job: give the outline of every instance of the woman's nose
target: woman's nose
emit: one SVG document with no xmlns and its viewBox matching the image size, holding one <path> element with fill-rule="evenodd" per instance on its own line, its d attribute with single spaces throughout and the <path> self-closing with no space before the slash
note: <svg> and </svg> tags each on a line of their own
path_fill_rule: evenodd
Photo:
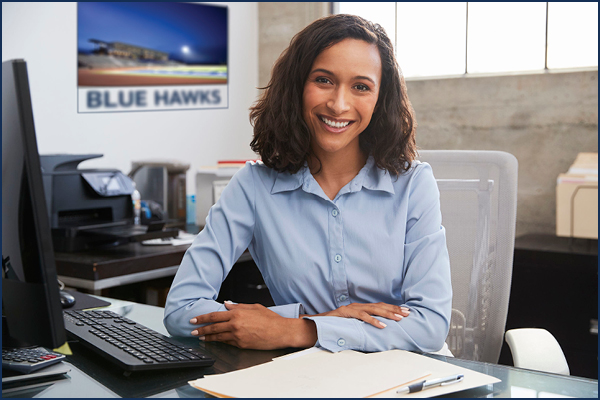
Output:
<svg viewBox="0 0 600 400">
<path fill-rule="evenodd" d="M 349 94 L 344 88 L 340 87 L 333 91 L 332 90 L 331 97 L 327 103 L 327 107 L 331 109 L 336 115 L 340 115 L 349 110 L 350 106 Z"/>
</svg>

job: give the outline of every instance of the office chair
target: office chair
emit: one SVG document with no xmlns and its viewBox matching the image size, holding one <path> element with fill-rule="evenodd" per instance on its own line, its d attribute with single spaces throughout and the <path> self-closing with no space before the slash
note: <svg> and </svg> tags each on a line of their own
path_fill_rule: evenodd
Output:
<svg viewBox="0 0 600 400">
<path fill-rule="evenodd" d="M 421 150 L 419 159 L 431 165 L 440 191 L 442 223 L 445 228 L 451 267 L 453 302 L 450 329 L 446 342 L 454 357 L 492 363 L 498 362 L 504 337 L 511 285 L 516 218 L 518 164 L 516 158 L 508 153 L 496 151 Z M 550 348 L 559 350 L 548 355 L 552 360 L 557 360 L 558 370 L 544 368 L 544 363 L 536 362 L 534 354 L 525 350 L 539 338 L 543 352 L 548 350 L 552 335 L 543 330 L 535 330 L 546 332 L 551 337 L 530 331 L 525 335 L 517 333 L 507 337 L 517 367 L 564 373 L 566 362 L 558 344 Z M 519 339 L 522 344 L 525 336 L 529 344 L 519 346 Z"/>
</svg>

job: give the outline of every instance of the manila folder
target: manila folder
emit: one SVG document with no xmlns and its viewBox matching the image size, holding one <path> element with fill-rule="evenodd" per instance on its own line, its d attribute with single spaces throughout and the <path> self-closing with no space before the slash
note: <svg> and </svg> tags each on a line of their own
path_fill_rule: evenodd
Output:
<svg viewBox="0 0 600 400">
<path fill-rule="evenodd" d="M 392 390 L 410 383 L 437 375 L 446 374 L 454 368 L 461 374 L 464 369 L 435 359 L 401 350 L 395 350 L 373 353 L 363 353 L 350 350 L 334 353 L 324 351 L 308 354 L 300 357 L 276 359 L 264 364 L 219 375 L 211 375 L 189 382 L 191 386 L 217 397 L 261 397 L 265 398 L 282 397 L 361 397 L 384 396 Z M 448 392 L 463 390 L 467 388 L 460 383 L 455 385 Z M 437 372 L 443 364 L 444 370 Z"/>
</svg>

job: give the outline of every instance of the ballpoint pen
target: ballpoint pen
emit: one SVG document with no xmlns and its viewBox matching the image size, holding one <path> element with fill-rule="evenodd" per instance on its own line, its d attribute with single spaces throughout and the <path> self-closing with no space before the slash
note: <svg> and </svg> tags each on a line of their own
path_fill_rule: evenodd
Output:
<svg viewBox="0 0 600 400">
<path fill-rule="evenodd" d="M 438 386 L 444 386 L 460 382 L 464 379 L 464 374 L 458 374 L 450 376 L 436 379 L 428 380 L 423 380 L 407 386 L 401 388 L 396 391 L 396 393 L 412 393 Z"/>
</svg>

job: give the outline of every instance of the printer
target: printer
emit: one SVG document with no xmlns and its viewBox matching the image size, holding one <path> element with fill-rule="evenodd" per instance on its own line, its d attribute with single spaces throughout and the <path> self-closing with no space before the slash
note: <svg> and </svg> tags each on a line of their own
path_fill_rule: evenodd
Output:
<svg viewBox="0 0 600 400">
<path fill-rule="evenodd" d="M 102 157 L 102 154 L 92 154 L 78 155 L 58 154 L 58 155 L 40 155 L 43 182 L 54 246 L 56 252 L 76 252 L 102 246 L 111 246 L 157 238 L 177 237 L 179 229 L 165 229 L 165 223 L 159 221 L 144 225 L 134 225 L 133 205 L 131 197 L 134 187 L 132 180 L 120 171 L 115 169 L 78 169 L 78 164 L 86 160 Z"/>
</svg>

